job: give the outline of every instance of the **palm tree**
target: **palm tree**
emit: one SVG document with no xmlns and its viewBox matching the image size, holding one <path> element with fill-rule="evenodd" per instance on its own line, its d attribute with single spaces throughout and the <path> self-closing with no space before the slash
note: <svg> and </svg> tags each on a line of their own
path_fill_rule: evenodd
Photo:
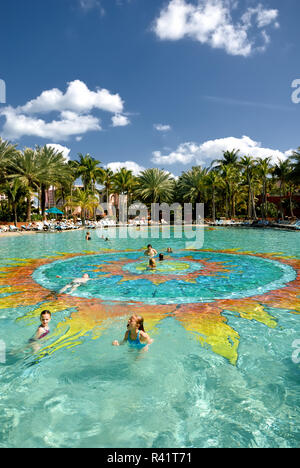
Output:
<svg viewBox="0 0 300 468">
<path fill-rule="evenodd" d="M 42 148 L 37 147 L 37 153 L 38 163 L 40 167 L 40 173 L 39 178 L 41 194 L 41 209 L 43 218 L 45 217 L 46 195 L 47 190 L 49 189 L 51 185 L 64 185 L 68 181 L 72 180 L 72 176 L 70 168 L 66 162 L 62 152 L 60 152 L 51 147 L 45 146 Z"/>
<path fill-rule="evenodd" d="M 171 202 L 174 194 L 174 180 L 169 173 L 164 171 L 157 168 L 152 169 L 147 169 L 142 172 L 137 178 L 137 185 L 135 191 L 135 195 L 140 198 L 143 202 L 148 203 L 167 203 Z"/>
<path fill-rule="evenodd" d="M 197 167 L 195 166 L 190 170 L 186 172 L 182 173 L 178 181 L 177 186 L 179 191 L 179 195 L 186 201 L 193 203 L 199 203 L 205 201 L 206 195 L 206 177 L 208 173 L 208 169 L 203 169 L 199 166 Z"/>
<path fill-rule="evenodd" d="M 226 218 L 231 218 L 235 210 L 234 207 L 235 206 L 234 199 L 234 184 L 237 178 L 238 174 L 238 170 L 232 165 L 230 164 L 220 165 L 220 175 L 222 179 L 225 186 L 225 212 Z"/>
<path fill-rule="evenodd" d="M 97 207 L 99 203 L 98 199 L 92 191 L 87 191 L 77 188 L 74 192 L 72 198 L 70 197 L 67 198 L 65 207 L 71 207 L 72 209 L 80 207 L 82 213 L 80 214 L 83 226 L 85 225 L 85 222 L 88 212 L 92 214 Z"/>
<path fill-rule="evenodd" d="M 41 167 L 39 163 L 36 151 L 30 148 L 26 148 L 23 152 L 18 152 L 13 159 L 9 161 L 8 166 L 8 179 L 19 179 L 22 185 L 26 189 L 27 207 L 27 216 L 26 221 L 29 222 L 31 221 L 31 200 L 33 193 L 39 190 L 39 186 L 41 175 Z"/>
<path fill-rule="evenodd" d="M 113 191 L 119 195 L 127 196 L 127 206 L 131 206 L 131 196 L 133 192 L 136 185 L 136 179 L 133 175 L 132 171 L 126 169 L 126 168 L 122 168 L 113 176 L 113 182 L 112 187 Z M 122 217 L 124 216 L 124 209 L 125 205 L 123 205 L 123 209 L 121 209 Z M 118 212 L 118 218 L 119 216 L 119 209 Z"/>
<path fill-rule="evenodd" d="M 248 156 L 244 156 L 241 160 L 239 164 L 244 169 L 245 175 L 247 181 L 248 189 L 248 219 L 251 219 L 253 213 L 254 219 L 257 219 L 255 203 L 255 200 L 253 190 L 253 180 L 255 176 L 255 161 L 252 157 Z"/>
<path fill-rule="evenodd" d="M 104 186 L 106 194 L 106 202 L 108 205 L 109 201 L 109 197 L 112 190 L 114 178 L 114 174 L 112 170 L 108 168 L 103 170 L 103 173 L 101 178 L 100 181 Z"/>
<path fill-rule="evenodd" d="M 89 190 L 95 193 L 95 186 L 97 182 L 103 179 L 104 173 L 103 169 L 98 166 L 102 163 L 95 159 L 88 154 L 85 155 L 79 154 L 79 161 L 77 167 L 77 177 L 81 177 L 84 186 L 84 190 Z"/>
<path fill-rule="evenodd" d="M 136 182 L 134 177 L 132 171 L 128 170 L 125 168 L 121 168 L 118 172 L 114 174 L 112 186 L 113 191 L 116 193 L 129 196 L 132 192 L 134 188 L 134 186 Z"/>
<path fill-rule="evenodd" d="M 26 191 L 22 185 L 21 181 L 18 179 L 13 179 L 15 180 L 8 181 L 2 186 L 1 187 L 1 192 L 6 195 L 9 204 L 11 205 L 13 213 L 15 226 L 17 226 L 18 219 L 17 218 L 17 211 L 18 205 L 22 199 L 26 197 Z"/>
<path fill-rule="evenodd" d="M 286 195 L 285 194 L 285 191 L 286 185 L 291 176 L 292 170 L 291 163 L 289 159 L 285 160 L 284 161 L 279 159 L 277 164 L 275 165 L 274 174 L 278 179 L 280 184 L 280 211 L 281 219 L 284 219 L 284 216 L 282 202 L 282 196 Z"/>
<path fill-rule="evenodd" d="M 292 168 L 293 170 L 292 177 L 296 184 L 300 184 L 300 146 L 297 151 L 294 151 L 290 159 L 293 161 Z"/>
<path fill-rule="evenodd" d="M 17 148 L 16 150 L 17 145 L 12 145 L 7 141 L 1 139 L 1 136 L 0 138 L 0 183 L 3 183 L 5 179 L 7 164 L 15 157 L 17 153 Z"/>
<path fill-rule="evenodd" d="M 207 174 L 206 179 L 207 186 L 211 189 L 212 203 L 212 220 L 215 224 L 216 218 L 216 199 L 215 201 L 216 195 L 216 191 L 221 182 L 221 180 L 220 176 L 218 172 L 214 170 L 212 170 Z"/>
<path fill-rule="evenodd" d="M 238 164 L 239 157 L 238 154 L 241 151 L 233 149 L 232 151 L 223 151 L 223 159 L 213 161 L 212 164 L 213 165 L 216 163 L 218 163 L 217 167 L 216 165 L 215 168 L 218 169 L 219 169 L 224 166 L 232 165 L 234 166 Z"/>
<path fill-rule="evenodd" d="M 265 219 L 267 215 L 267 190 L 269 178 L 268 177 L 272 172 L 271 164 L 270 166 L 271 157 L 266 157 L 268 158 L 260 158 L 258 159 L 257 170 L 257 174 L 262 183 L 262 218 Z"/>
</svg>

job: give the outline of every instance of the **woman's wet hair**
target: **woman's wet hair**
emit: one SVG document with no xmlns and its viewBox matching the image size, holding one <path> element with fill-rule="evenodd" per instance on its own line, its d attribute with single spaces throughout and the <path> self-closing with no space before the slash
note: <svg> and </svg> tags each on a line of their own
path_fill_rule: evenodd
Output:
<svg viewBox="0 0 300 468">
<path fill-rule="evenodd" d="M 143 331 L 144 332 L 145 332 L 144 327 L 144 321 L 143 317 L 139 316 L 135 316 L 136 318 L 136 319 L 138 326 L 139 330 Z"/>
<path fill-rule="evenodd" d="M 134 315 L 131 317 L 135 317 L 137 325 L 138 325 L 138 329 L 144 332 L 145 332 L 144 327 L 144 321 L 143 317 Z M 127 328 L 129 328 L 129 322 L 128 320 Z"/>
</svg>

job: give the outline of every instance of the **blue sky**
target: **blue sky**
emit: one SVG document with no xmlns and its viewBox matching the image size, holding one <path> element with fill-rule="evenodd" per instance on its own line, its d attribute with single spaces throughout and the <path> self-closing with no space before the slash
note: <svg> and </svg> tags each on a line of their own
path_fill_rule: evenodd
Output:
<svg viewBox="0 0 300 468">
<path fill-rule="evenodd" d="M 212 160 L 221 157 L 223 150 L 241 148 L 241 154 L 249 154 L 255 157 L 272 156 L 274 161 L 279 157 L 283 158 L 300 145 L 300 105 L 292 102 L 292 81 L 300 79 L 299 56 L 300 34 L 298 24 L 300 13 L 299 0 L 96 0 L 2 0 L 1 8 L 0 51 L 0 78 L 6 82 L 6 103 L 0 104 L 0 135 L 22 147 L 49 144 L 63 146 L 67 156 L 75 160 L 78 153 L 89 153 L 114 169 L 125 165 L 136 172 L 147 167 L 163 168 L 176 175 L 196 164 L 209 165 Z"/>
</svg>

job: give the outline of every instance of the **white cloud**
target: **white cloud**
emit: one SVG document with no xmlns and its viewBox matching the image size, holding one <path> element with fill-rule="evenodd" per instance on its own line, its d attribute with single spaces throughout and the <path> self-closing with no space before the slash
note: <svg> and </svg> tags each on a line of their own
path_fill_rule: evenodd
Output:
<svg viewBox="0 0 300 468">
<path fill-rule="evenodd" d="M 50 143 L 45 145 L 49 148 L 53 148 L 55 151 L 60 152 L 62 153 L 66 161 L 69 161 L 70 159 L 69 155 L 71 150 L 68 148 L 64 146 L 57 144 Z"/>
<path fill-rule="evenodd" d="M 97 89 L 97 91 L 90 91 L 84 82 L 76 80 L 69 83 L 65 93 L 56 88 L 42 92 L 36 99 L 30 101 L 22 107 L 18 107 L 16 111 L 28 114 L 40 114 L 55 111 L 61 112 L 66 110 L 78 113 L 86 113 L 96 109 L 113 113 L 119 113 L 123 111 L 124 103 L 118 94 L 112 94 L 106 89 Z"/>
<path fill-rule="evenodd" d="M 106 165 L 105 168 L 111 169 L 114 173 L 121 169 L 121 168 L 125 168 L 128 170 L 132 171 L 133 175 L 138 176 L 143 170 L 144 172 L 145 168 L 137 163 L 133 161 L 127 161 L 125 162 L 113 162 Z"/>
<path fill-rule="evenodd" d="M 121 114 L 124 108 L 124 103 L 119 94 L 113 94 L 106 89 L 98 89 L 92 92 L 81 80 L 76 80 L 69 83 L 65 93 L 58 89 L 54 88 L 43 92 L 36 98 L 26 103 L 25 105 L 14 108 L 10 106 L 0 109 L 0 116 L 4 116 L 6 120 L 3 126 L 2 133 L 5 138 L 15 140 L 24 136 L 33 136 L 61 141 L 67 140 L 73 136 L 78 142 L 82 137 L 82 135 L 90 131 L 101 131 L 101 119 L 91 114 L 94 109 L 116 114 L 113 118 L 113 126 L 124 126 L 130 124 L 129 119 Z M 55 112 L 59 115 L 51 121 L 46 121 L 43 116 Z"/>
<path fill-rule="evenodd" d="M 284 160 L 291 154 L 291 150 L 283 152 L 269 148 L 264 148 L 260 142 L 256 142 L 246 135 L 241 138 L 230 137 L 207 141 L 201 144 L 190 142 L 183 143 L 174 151 L 164 155 L 159 151 L 153 152 L 152 162 L 159 165 L 170 165 L 179 163 L 184 165 L 193 164 L 208 166 L 216 159 L 222 159 L 223 151 L 240 150 L 240 156 L 251 156 L 255 158 L 262 158 L 271 157 L 273 163 L 278 161 L 278 158 Z"/>
<path fill-rule="evenodd" d="M 272 24 L 276 27 L 280 27 L 277 21 L 279 11 L 274 9 L 270 10 L 265 8 L 260 4 L 255 8 L 248 8 L 245 13 L 241 16 L 239 22 L 234 23 L 232 16 L 232 12 L 237 9 L 238 4 L 238 0 L 199 0 L 197 5 L 193 4 L 188 0 L 170 0 L 167 6 L 161 10 L 160 15 L 155 21 L 153 29 L 157 36 L 162 40 L 179 40 L 187 37 L 197 41 L 203 44 L 207 44 L 214 48 L 224 49 L 229 55 L 238 55 L 246 57 L 255 51 L 263 51 L 271 40 L 264 29 Z"/>
<path fill-rule="evenodd" d="M 105 14 L 105 9 L 104 9 L 100 0 L 79 0 L 79 5 L 84 12 L 88 12 L 94 9 L 96 9 L 100 12 L 101 16 L 104 16 Z"/>
<path fill-rule="evenodd" d="M 126 126 L 130 124 L 130 120 L 125 116 L 120 114 L 116 114 L 116 115 L 112 117 L 112 126 L 115 127 Z"/>
<path fill-rule="evenodd" d="M 0 115 L 5 116 L 6 120 L 2 130 L 2 133 L 4 137 L 10 140 L 15 140 L 24 136 L 33 136 L 42 138 L 53 139 L 64 141 L 68 140 L 70 136 L 80 135 L 90 131 L 101 131 L 100 120 L 92 115 L 79 115 L 73 112 L 65 111 L 60 114 L 60 120 L 54 120 L 47 123 L 45 120 L 24 115 L 19 113 L 14 109 L 10 107 L 7 107 L 0 111 Z"/>
<path fill-rule="evenodd" d="M 170 125 L 158 124 L 154 124 L 154 129 L 160 132 L 166 132 L 171 131 L 171 127 Z"/>
</svg>

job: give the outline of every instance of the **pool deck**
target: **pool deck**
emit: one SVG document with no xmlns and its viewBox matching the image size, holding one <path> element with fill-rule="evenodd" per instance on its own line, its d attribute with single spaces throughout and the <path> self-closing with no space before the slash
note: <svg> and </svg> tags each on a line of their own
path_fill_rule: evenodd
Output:
<svg viewBox="0 0 300 468">
<path fill-rule="evenodd" d="M 229 228 L 258 229 L 270 229 L 279 230 L 300 231 L 300 229 L 292 225 L 278 224 L 266 226 L 254 225 L 245 225 L 235 224 L 213 225 L 206 224 L 202 225 L 189 224 L 185 224 L 181 227 L 196 227 L 216 229 L 221 228 Z M 33 235 L 40 234 L 49 234 L 49 231 L 23 231 L 11 232 L 0 232 L 0 239 L 6 237 L 12 237 Z M 143 227 L 153 227 L 151 228 L 163 227 L 167 228 L 174 227 L 173 225 L 149 225 L 147 226 L 140 226 Z M 139 228 L 139 226 L 132 226 L 130 225 L 126 226 L 109 226 L 108 229 L 113 227 L 114 228 L 126 227 Z M 87 229 L 92 229 L 89 227 L 82 227 L 78 230 L 83 231 Z M 76 230 L 67 230 L 59 232 L 70 232 Z M 58 234 L 58 231 L 54 232 Z"/>
</svg>

